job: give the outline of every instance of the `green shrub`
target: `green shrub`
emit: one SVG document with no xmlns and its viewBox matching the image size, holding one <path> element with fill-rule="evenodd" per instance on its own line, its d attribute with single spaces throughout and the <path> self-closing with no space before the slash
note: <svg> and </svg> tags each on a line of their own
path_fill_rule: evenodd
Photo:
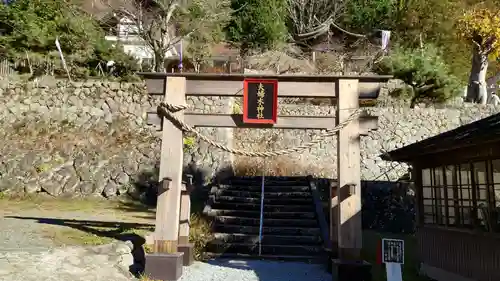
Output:
<svg viewBox="0 0 500 281">
<path fill-rule="evenodd" d="M 192 150 L 195 147 L 196 143 L 196 138 L 194 137 L 185 137 L 183 138 L 184 152 L 188 152 Z"/>
<path fill-rule="evenodd" d="M 61 48 L 71 74 L 75 79 L 102 74 L 99 65 L 102 67 L 106 76 L 124 77 L 137 71 L 137 62 L 129 55 L 125 53 L 121 47 L 105 40 L 105 35 L 98 22 L 81 10 L 79 6 L 63 0 L 17 0 L 8 5 L 0 5 L 0 30 L 3 30 L 3 34 L 0 38 L 0 49 L 3 49 L 2 55 L 14 62 L 24 61 L 26 66 L 30 64 L 39 68 L 36 72 L 51 70 L 57 75 L 67 76 L 63 67 L 55 44 L 56 38 L 60 43 Z M 111 70 L 105 69 L 106 63 L 111 60 L 116 63 Z M 17 69 L 21 73 L 30 71 L 29 67 L 24 67 Z"/>
<path fill-rule="evenodd" d="M 405 90 L 399 90 L 401 98 L 409 98 L 411 107 L 420 102 L 437 103 L 442 103 L 450 99 L 459 95 L 463 92 L 463 87 L 457 77 L 452 74 L 449 67 L 444 61 L 440 53 L 439 49 L 431 45 L 427 45 L 421 49 L 413 49 L 400 47 L 396 47 L 391 53 L 375 65 L 375 71 L 380 74 L 390 74 L 406 83 L 409 87 L 409 91 Z"/>
</svg>

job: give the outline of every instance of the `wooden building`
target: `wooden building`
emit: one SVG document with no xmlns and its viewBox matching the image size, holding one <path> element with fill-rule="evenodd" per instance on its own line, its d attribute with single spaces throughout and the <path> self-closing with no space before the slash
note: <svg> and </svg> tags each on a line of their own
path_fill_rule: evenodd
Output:
<svg viewBox="0 0 500 281">
<path fill-rule="evenodd" d="M 391 151 L 383 156 L 384 160 L 410 163 L 413 167 L 412 178 L 415 182 L 417 206 L 416 220 L 418 225 L 417 230 L 418 251 L 422 272 L 433 279 L 440 281 L 500 281 L 500 113 L 492 116 L 398 149 Z"/>
</svg>

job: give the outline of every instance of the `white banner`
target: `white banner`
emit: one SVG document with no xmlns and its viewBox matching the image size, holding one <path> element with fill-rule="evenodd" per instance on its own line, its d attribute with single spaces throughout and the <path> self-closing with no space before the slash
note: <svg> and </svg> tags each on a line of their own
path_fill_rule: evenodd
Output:
<svg viewBox="0 0 500 281">
<path fill-rule="evenodd" d="M 391 31 L 386 30 L 382 30 L 381 33 L 382 42 L 381 45 L 382 50 L 386 51 L 389 44 L 390 39 Z"/>
<path fill-rule="evenodd" d="M 60 43 L 58 39 L 58 37 L 56 37 L 55 43 L 59 53 L 63 66 L 67 74 L 69 79 L 71 80 L 71 79 L 67 66 L 66 62 L 64 58 L 64 56 L 62 52 Z"/>
<path fill-rule="evenodd" d="M 64 68 L 66 68 L 66 64 L 63 53 L 62 52 L 60 43 L 58 39 L 58 37 L 56 37 L 55 43 L 59 53 L 61 60 L 63 64 Z"/>
</svg>

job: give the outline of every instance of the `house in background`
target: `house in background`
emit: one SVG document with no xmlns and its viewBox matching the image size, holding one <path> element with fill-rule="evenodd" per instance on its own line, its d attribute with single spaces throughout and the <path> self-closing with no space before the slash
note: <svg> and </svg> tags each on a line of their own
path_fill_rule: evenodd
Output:
<svg viewBox="0 0 500 281">
<path fill-rule="evenodd" d="M 119 43 L 127 54 L 128 53 L 137 59 L 141 65 L 152 61 L 154 56 L 152 49 L 138 34 L 138 28 L 132 20 L 126 17 L 117 14 L 115 11 L 120 8 L 127 8 L 126 5 L 131 5 L 129 1 L 117 0 L 87 0 L 82 2 L 82 8 L 87 12 L 94 16 L 100 23 L 101 26 L 106 33 L 105 39 L 109 41 Z M 166 52 L 165 57 L 177 56 L 179 54 L 181 46 L 179 43 Z M 133 5 L 127 9 L 129 10 L 133 10 Z"/>
<path fill-rule="evenodd" d="M 154 57 L 152 50 L 144 40 L 139 36 L 137 27 L 134 21 L 128 18 L 114 12 L 123 7 L 130 11 L 134 9 L 130 1 L 120 0 L 82 0 L 82 9 L 95 17 L 100 22 L 101 26 L 106 33 L 106 40 L 119 43 L 125 51 L 137 59 L 142 66 L 151 65 Z M 202 67 L 196 67 L 196 63 L 190 60 L 189 55 L 185 53 L 183 59 L 183 66 L 184 71 L 193 72 L 197 71 L 201 72 L 216 73 L 241 72 L 242 70 L 239 58 L 239 51 L 232 48 L 226 44 L 219 44 L 212 47 L 211 57 L 206 59 Z M 184 46 L 179 42 L 166 52 L 165 57 L 165 66 L 167 70 L 177 72 L 181 53 L 181 48 L 187 49 L 187 42 L 184 42 Z M 172 37 L 177 34 L 171 34 Z M 173 27 L 172 30 L 177 30 Z"/>
<path fill-rule="evenodd" d="M 137 25 L 130 19 L 126 17 L 118 15 L 114 13 L 109 13 L 100 19 L 101 25 L 106 33 L 105 39 L 109 41 L 119 43 L 127 54 L 128 53 L 138 60 L 141 66 L 143 62 L 153 60 L 154 57 L 152 48 L 141 38 L 138 32 L 139 31 Z M 179 55 L 181 46 L 179 42 L 166 52 L 165 56 L 166 58 Z"/>
<path fill-rule="evenodd" d="M 412 179 L 416 187 L 417 225 L 416 235 L 418 246 L 418 255 L 423 273 L 434 280 L 443 281 L 500 281 L 500 113 L 489 117 L 407 146 L 392 151 L 382 156 L 384 160 L 410 163 L 413 167 Z"/>
<path fill-rule="evenodd" d="M 239 50 L 232 47 L 225 43 L 221 43 L 211 46 L 210 57 L 204 58 L 202 64 L 197 64 L 186 49 L 184 50 L 183 65 L 183 71 L 187 72 L 210 73 L 234 73 L 243 72 L 242 66 L 242 62 L 239 55 Z M 173 55 L 166 59 L 167 71 L 177 72 L 180 58 L 178 55 Z M 184 48 L 187 47 L 185 43 Z"/>
</svg>

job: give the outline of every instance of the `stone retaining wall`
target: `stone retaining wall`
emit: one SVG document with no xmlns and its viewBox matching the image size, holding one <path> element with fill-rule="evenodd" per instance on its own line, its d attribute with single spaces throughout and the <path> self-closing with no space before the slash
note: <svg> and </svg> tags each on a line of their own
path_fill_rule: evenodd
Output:
<svg viewBox="0 0 500 281">
<path fill-rule="evenodd" d="M 148 97 L 142 84 L 122 84 L 114 82 L 100 82 L 68 83 L 63 80 L 37 86 L 17 84 L 0 84 L 0 150 L 0 192 L 26 192 L 30 193 L 44 191 L 55 196 L 96 195 L 112 196 L 128 192 L 137 196 L 152 182 L 156 182 L 160 143 L 159 135 L 156 129 L 146 124 L 146 112 L 154 108 L 161 98 Z M 362 177 L 366 180 L 396 180 L 407 171 L 405 166 L 380 160 L 378 154 L 402 146 L 498 112 L 498 108 L 490 106 L 463 105 L 459 107 L 441 109 L 431 108 L 411 109 L 397 106 L 370 108 L 372 112 L 380 116 L 379 129 L 362 138 Z M 201 128 L 203 133 L 229 147 L 252 150 L 271 150 L 295 146 L 308 141 L 318 135 L 318 131 L 310 130 L 227 129 Z M 304 152 L 268 159 L 265 167 L 270 172 L 285 174 L 313 174 L 331 178 L 336 176 L 336 157 L 335 138 L 330 138 Z M 209 176 L 234 163 L 237 169 L 258 169 L 262 164 L 262 159 L 247 159 L 210 147 L 205 143 L 195 143 L 186 147 L 185 165 Z M 190 110 L 197 112 L 229 113 L 238 111 L 238 99 L 204 98 L 189 98 Z M 280 103 L 280 113 L 295 115 L 331 115 L 336 111 L 331 105 L 298 105 L 287 99 Z"/>
<path fill-rule="evenodd" d="M 368 109 L 372 114 L 379 116 L 379 129 L 361 138 L 361 154 L 362 161 L 361 174 L 363 180 L 396 180 L 407 172 L 407 165 L 384 161 L 379 157 L 382 153 L 398 148 L 488 116 L 497 113 L 500 109 L 492 106 L 462 105 L 462 107 L 441 109 L 431 108 L 420 108 L 414 109 L 399 107 L 385 108 L 377 107 Z M 270 171 L 276 171 L 287 170 L 293 173 L 307 171 L 307 173 L 329 178 L 335 178 L 337 169 L 336 157 L 337 159 L 336 137 L 331 137 L 304 153 L 293 153 L 285 157 L 277 157 L 274 164 L 270 163 L 265 167 Z M 250 129 L 237 129 L 234 134 L 235 148 L 248 148 L 254 150 L 270 150 L 287 148 L 298 145 L 311 140 L 319 134 L 320 130 L 260 130 L 250 132 Z M 297 105 L 286 105 L 279 109 L 283 114 L 298 115 L 305 113 L 309 115 L 335 115 L 335 109 L 331 106 Z M 257 165 L 262 165 L 259 161 L 255 161 Z M 286 167 L 282 166 L 286 163 Z"/>
</svg>

